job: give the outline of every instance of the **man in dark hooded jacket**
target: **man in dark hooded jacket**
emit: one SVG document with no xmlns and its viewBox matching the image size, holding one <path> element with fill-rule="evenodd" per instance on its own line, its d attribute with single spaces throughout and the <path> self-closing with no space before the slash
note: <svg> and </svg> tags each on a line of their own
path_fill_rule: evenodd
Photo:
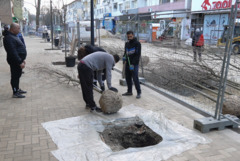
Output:
<svg viewBox="0 0 240 161">
<path fill-rule="evenodd" d="M 20 26 L 16 23 L 14 23 L 10 25 L 10 27 L 9 31 L 7 30 L 4 31 L 4 40 L 3 38 L 4 47 L 7 53 L 7 61 L 10 66 L 11 74 L 11 84 L 13 92 L 13 98 L 24 98 L 25 96 L 21 94 L 23 94 L 27 93 L 27 92 L 20 89 L 19 86 L 20 78 L 22 73 L 22 69 L 24 68 L 26 63 L 25 61 L 27 53 L 25 46 L 22 42 L 17 36 L 17 35 L 20 31 Z"/>
<path fill-rule="evenodd" d="M 126 80 L 128 88 L 126 93 L 122 94 L 124 96 L 129 96 L 133 95 L 132 92 L 132 79 L 133 79 L 135 87 L 137 91 L 137 96 L 135 97 L 139 99 L 141 96 L 141 90 L 138 76 L 139 62 L 141 55 L 141 45 L 139 41 L 134 37 L 134 35 L 133 31 L 128 31 L 127 34 L 128 42 L 126 42 L 125 47 L 125 53 L 124 51 L 123 61 L 125 61 L 126 65 L 125 72 Z"/>
<path fill-rule="evenodd" d="M 197 28 L 192 39 L 192 43 L 193 49 L 194 57 L 193 61 L 196 62 L 197 60 L 197 53 L 199 57 L 199 59 L 200 63 L 202 60 L 201 56 L 203 49 L 204 43 L 204 39 L 203 35 L 200 30 L 201 29 Z"/>
</svg>

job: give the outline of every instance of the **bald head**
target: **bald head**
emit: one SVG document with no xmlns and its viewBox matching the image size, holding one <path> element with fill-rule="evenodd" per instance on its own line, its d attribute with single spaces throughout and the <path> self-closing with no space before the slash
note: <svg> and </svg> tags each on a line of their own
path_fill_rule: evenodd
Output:
<svg viewBox="0 0 240 161">
<path fill-rule="evenodd" d="M 9 31 L 15 35 L 17 35 L 20 31 L 20 25 L 16 23 L 12 23 L 10 26 L 10 30 Z"/>
</svg>

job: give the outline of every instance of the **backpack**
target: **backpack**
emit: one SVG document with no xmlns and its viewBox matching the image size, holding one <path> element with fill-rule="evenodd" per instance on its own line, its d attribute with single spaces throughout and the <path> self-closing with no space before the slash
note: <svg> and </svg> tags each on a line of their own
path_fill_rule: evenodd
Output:
<svg viewBox="0 0 240 161">
<path fill-rule="evenodd" d="M 196 46 L 204 46 L 204 38 L 202 33 L 199 39 L 196 43 Z"/>
</svg>

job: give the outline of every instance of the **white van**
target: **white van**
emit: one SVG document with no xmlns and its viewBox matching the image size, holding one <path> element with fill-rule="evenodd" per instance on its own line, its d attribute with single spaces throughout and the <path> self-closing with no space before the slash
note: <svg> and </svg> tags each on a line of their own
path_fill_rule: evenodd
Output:
<svg viewBox="0 0 240 161">
<path fill-rule="evenodd" d="M 91 41 L 91 27 L 90 23 L 92 22 L 88 21 L 79 21 L 80 35 L 80 42 L 83 43 L 90 43 Z M 74 27 L 69 27 L 68 34 L 69 34 L 69 38 L 70 42 L 72 41 L 73 37 L 73 35 L 76 39 L 78 38 L 77 31 L 77 23 L 75 23 Z M 96 42 L 96 33 L 95 22 L 94 25 L 94 39 Z"/>
</svg>

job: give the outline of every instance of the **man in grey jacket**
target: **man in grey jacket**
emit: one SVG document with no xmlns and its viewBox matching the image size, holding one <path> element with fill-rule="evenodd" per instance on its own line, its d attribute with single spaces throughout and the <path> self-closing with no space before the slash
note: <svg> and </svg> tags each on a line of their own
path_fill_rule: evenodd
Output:
<svg viewBox="0 0 240 161">
<path fill-rule="evenodd" d="M 101 108 L 97 107 L 93 97 L 93 83 L 92 85 L 93 79 L 93 72 L 96 71 L 97 73 L 97 78 L 100 85 L 103 86 L 102 77 L 102 72 L 105 68 L 106 72 L 106 75 L 107 85 L 109 89 L 117 92 L 119 91 L 115 88 L 111 86 L 111 71 L 114 66 L 119 60 L 120 59 L 118 55 L 112 55 L 108 53 L 99 51 L 100 52 L 95 52 L 83 58 L 78 65 L 78 72 L 82 90 L 83 98 L 86 104 L 86 107 L 90 107 L 91 111 L 101 112 Z"/>
</svg>

